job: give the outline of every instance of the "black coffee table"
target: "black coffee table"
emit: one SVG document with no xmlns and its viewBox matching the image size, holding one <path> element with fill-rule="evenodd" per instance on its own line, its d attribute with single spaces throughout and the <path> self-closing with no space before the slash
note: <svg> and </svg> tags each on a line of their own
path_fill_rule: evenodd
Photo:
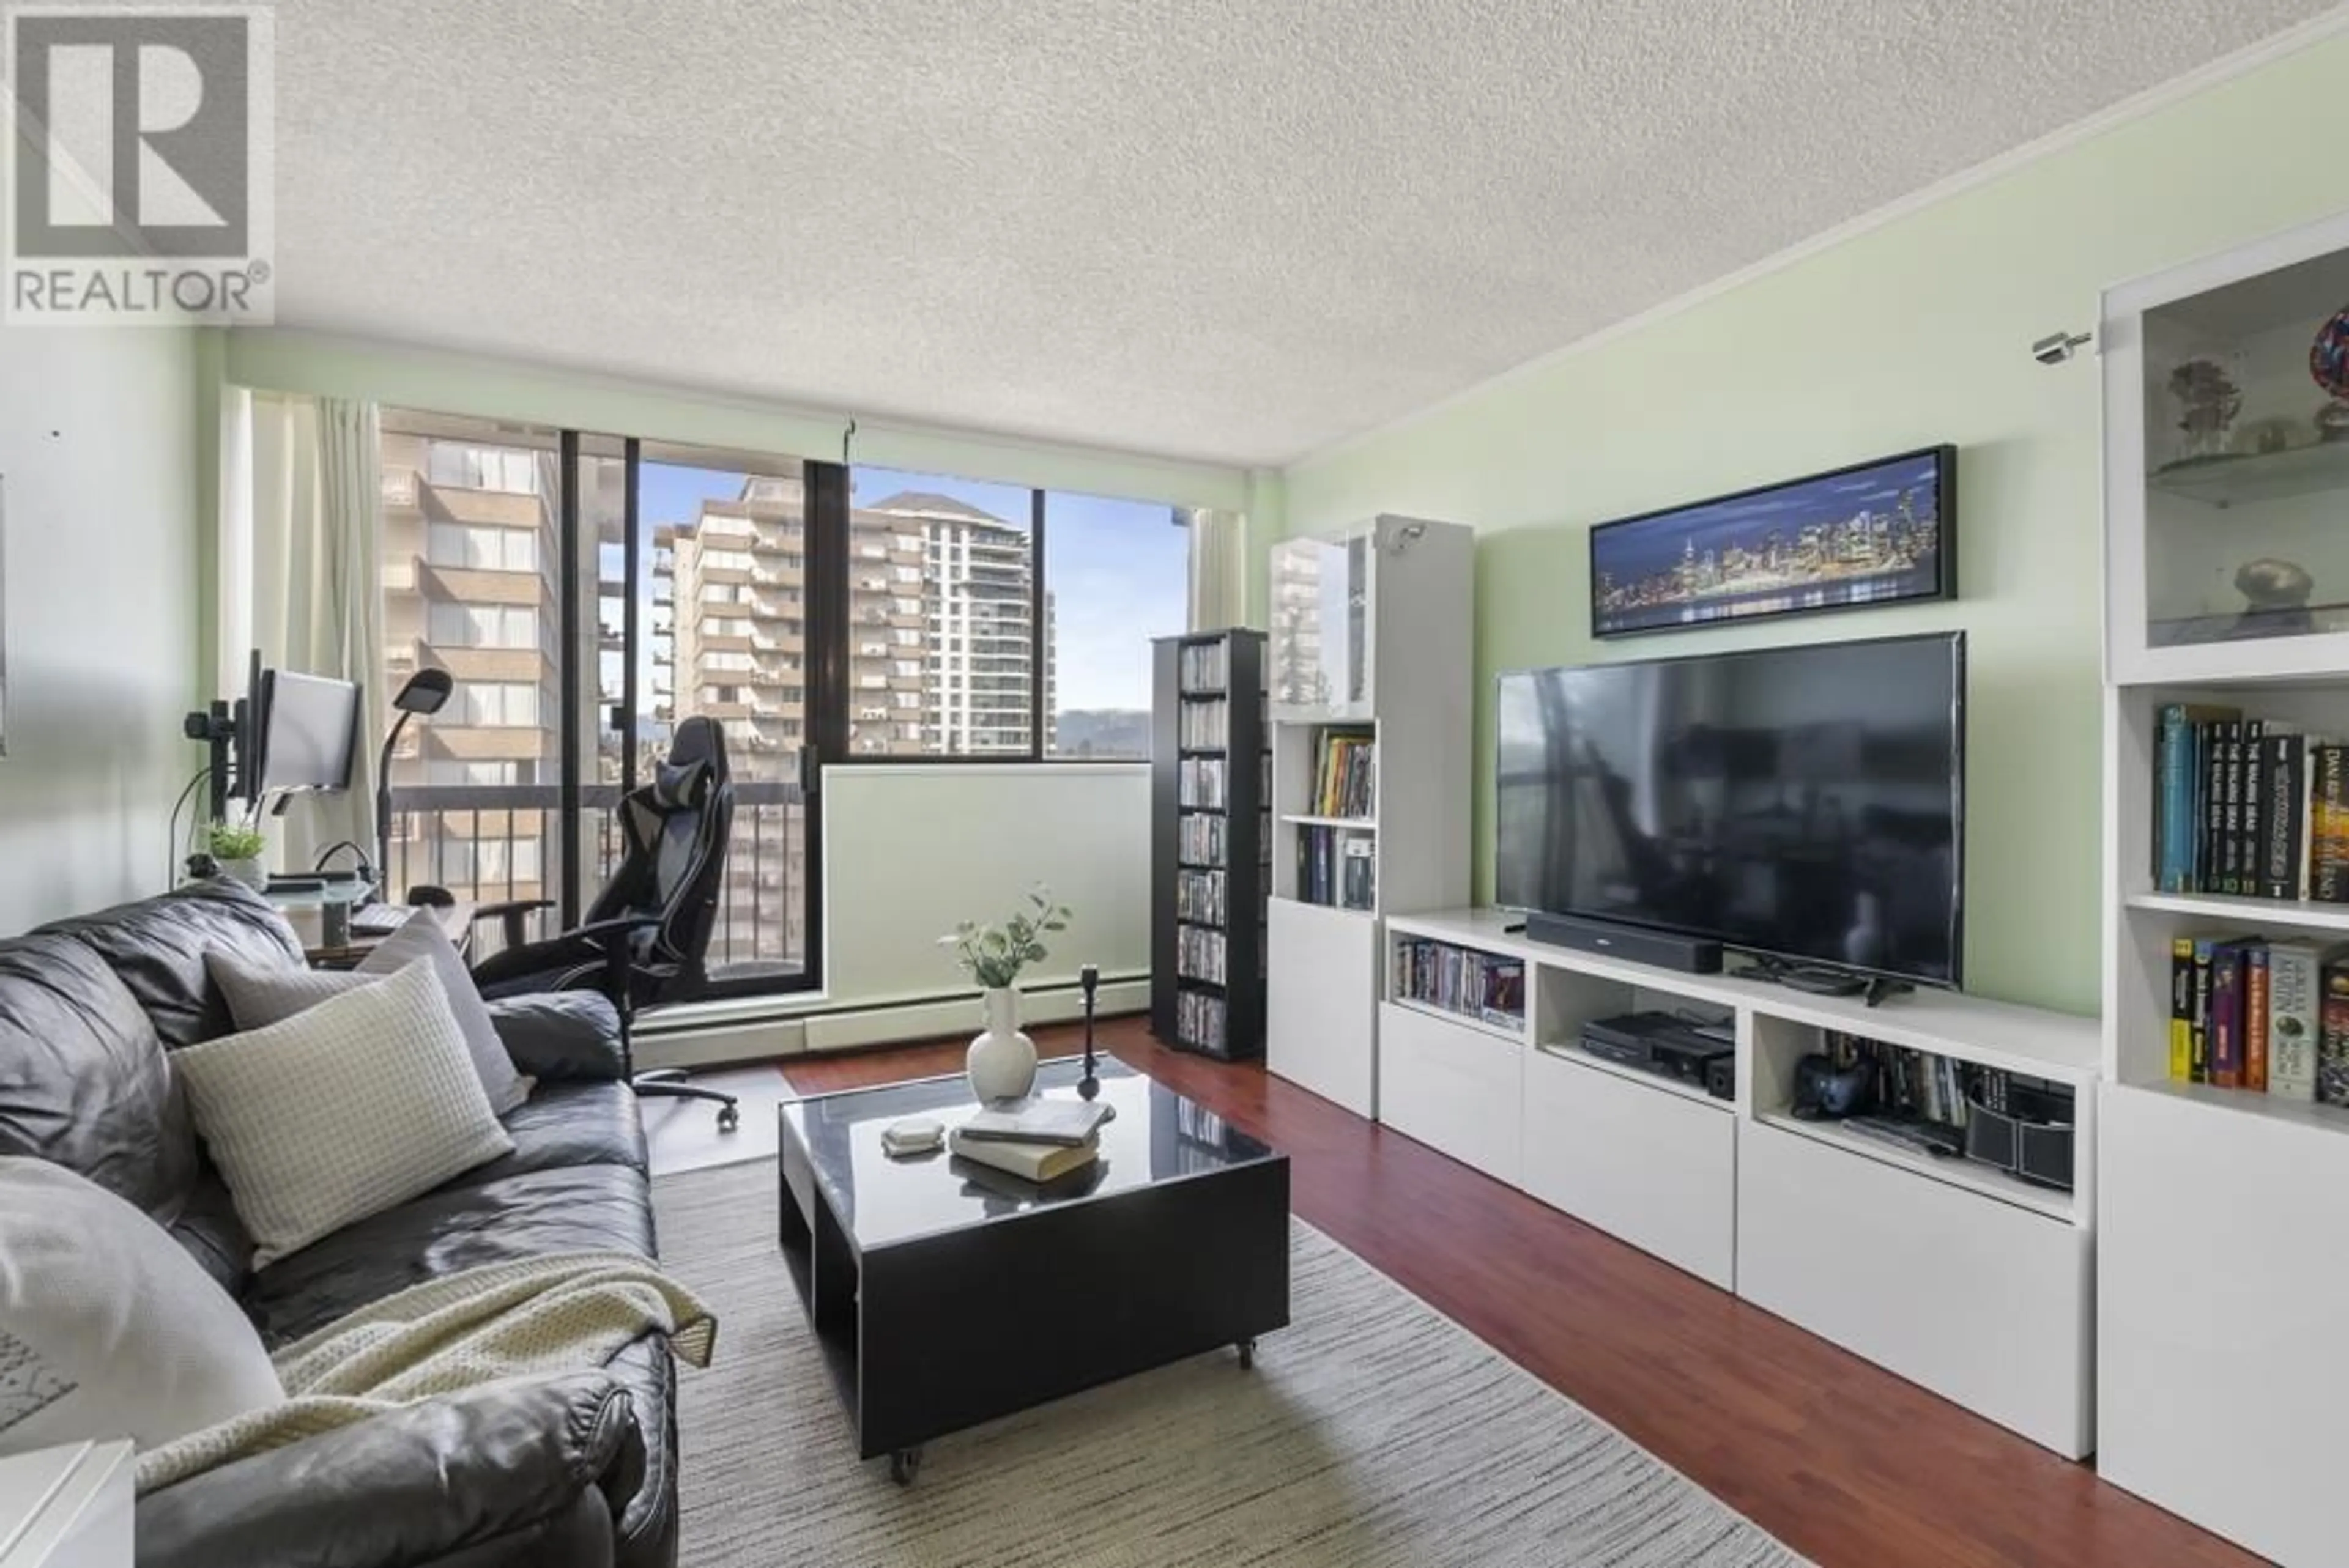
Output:
<svg viewBox="0 0 2349 1568">
<path fill-rule="evenodd" d="M 882 1129 L 904 1117 L 928 1116 L 954 1126 L 978 1109 L 960 1075 L 785 1103 L 781 1109 L 781 1245 L 819 1345 L 856 1430 L 861 1458 L 890 1455 L 895 1477 L 909 1481 L 928 1440 L 1080 1390 L 1223 1346 L 1237 1346 L 1243 1368 L 1252 1365 L 1254 1338 L 1288 1323 L 1288 1171 L 1287 1159 L 1164 1087 L 1115 1064 L 1103 1066 L 1098 1098 L 1116 1107 L 1093 1167 L 1043 1188 L 944 1153 L 895 1161 L 881 1151 Z M 1039 1089 L 1073 1099 L 1080 1068 L 1069 1060 L 1042 1066 Z"/>
</svg>

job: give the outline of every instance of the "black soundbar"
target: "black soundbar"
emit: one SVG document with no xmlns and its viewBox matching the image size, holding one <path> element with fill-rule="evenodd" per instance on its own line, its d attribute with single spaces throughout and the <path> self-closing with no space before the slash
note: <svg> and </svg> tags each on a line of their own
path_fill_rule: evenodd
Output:
<svg viewBox="0 0 2349 1568">
<path fill-rule="evenodd" d="M 1715 974 L 1723 969 L 1723 947 L 1718 941 L 1672 934 L 1587 917 L 1528 913 L 1525 934 L 1528 940 L 1582 951 L 1598 953 L 1685 973 Z"/>
</svg>

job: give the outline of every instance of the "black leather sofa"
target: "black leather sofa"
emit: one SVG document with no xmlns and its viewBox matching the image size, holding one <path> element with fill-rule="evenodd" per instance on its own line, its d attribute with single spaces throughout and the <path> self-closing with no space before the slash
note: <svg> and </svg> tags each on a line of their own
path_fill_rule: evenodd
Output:
<svg viewBox="0 0 2349 1568">
<path fill-rule="evenodd" d="M 234 883 L 215 882 L 49 925 L 0 945 L 0 1154 L 43 1157 L 78 1171 L 154 1215 L 243 1305 L 272 1348 L 404 1286 L 481 1264 L 580 1249 L 656 1255 L 644 1140 L 634 1099 L 624 1080 L 616 1017 L 601 997 L 579 993 L 493 1002 L 498 1028 L 520 1070 L 539 1079 L 532 1098 L 505 1119 L 514 1151 L 417 1199 L 337 1233 L 258 1273 L 225 1190 L 203 1154 L 169 1066 L 172 1049 L 230 1030 L 225 1005 L 205 973 L 207 950 L 298 966 L 304 960 L 290 926 L 262 899 Z M 674 1367 L 666 1344 L 647 1338 L 605 1369 L 434 1400 L 228 1465 L 142 1498 L 137 1512 L 138 1562 L 173 1568 L 262 1568 L 294 1563 L 380 1568 L 554 1563 L 667 1568 L 676 1559 Z"/>
</svg>

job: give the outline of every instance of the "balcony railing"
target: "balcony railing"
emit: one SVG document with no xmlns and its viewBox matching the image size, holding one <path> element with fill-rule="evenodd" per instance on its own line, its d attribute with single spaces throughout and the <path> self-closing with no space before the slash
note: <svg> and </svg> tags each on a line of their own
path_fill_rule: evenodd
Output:
<svg viewBox="0 0 2349 1568">
<path fill-rule="evenodd" d="M 396 785 L 391 793 L 388 884 L 396 897 L 422 883 L 447 888 L 460 902 L 481 904 L 521 899 L 558 898 L 563 865 L 560 788 L 544 784 L 505 786 Z M 803 973 L 806 964 L 803 878 L 806 813 L 796 782 L 737 780 L 728 861 L 706 962 L 714 978 L 786 977 Z M 583 913 L 618 866 L 624 845 L 614 814 L 622 792 L 617 784 L 584 784 L 580 791 L 583 868 L 589 882 L 579 891 Z M 483 923 L 474 931 L 476 961 L 503 943 L 499 923 Z M 540 916 L 535 934 L 553 935 L 560 923 L 550 910 Z"/>
</svg>

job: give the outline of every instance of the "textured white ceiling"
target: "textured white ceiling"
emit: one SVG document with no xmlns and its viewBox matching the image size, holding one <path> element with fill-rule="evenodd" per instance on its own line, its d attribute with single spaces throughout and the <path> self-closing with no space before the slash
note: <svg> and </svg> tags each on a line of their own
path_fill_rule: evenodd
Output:
<svg viewBox="0 0 2349 1568">
<path fill-rule="evenodd" d="M 1328 0 L 1305 5 L 1213 0 L 283 0 L 278 7 L 280 322 L 861 413 L 1233 463 L 1277 464 L 1407 413 L 2329 8 L 2331 0 Z"/>
</svg>

